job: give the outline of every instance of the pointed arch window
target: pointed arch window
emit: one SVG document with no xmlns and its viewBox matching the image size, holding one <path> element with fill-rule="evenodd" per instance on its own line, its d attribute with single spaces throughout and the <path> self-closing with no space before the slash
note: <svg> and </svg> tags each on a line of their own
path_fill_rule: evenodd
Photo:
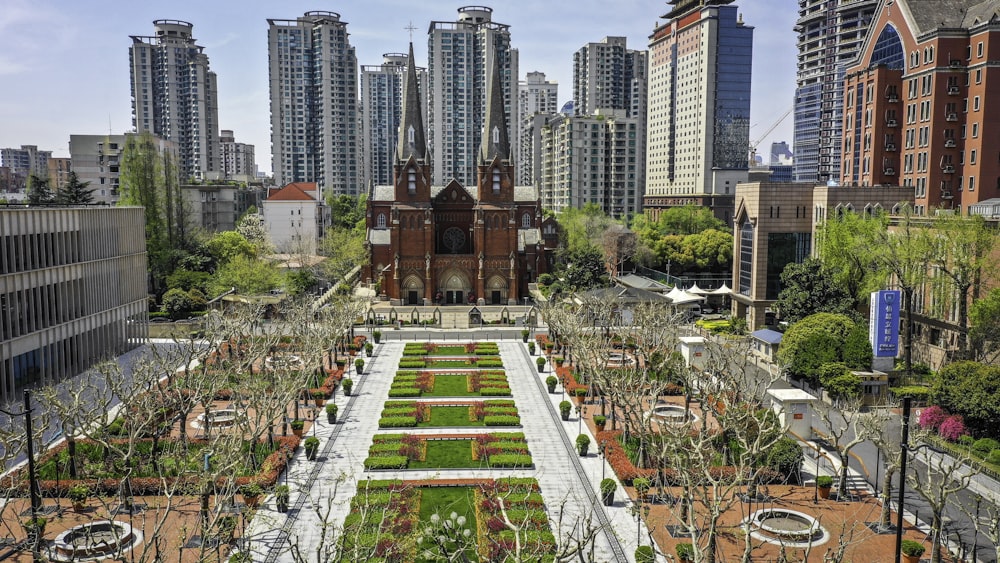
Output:
<svg viewBox="0 0 1000 563">
<path fill-rule="evenodd" d="M 524 213 L 522 216 L 522 228 L 530 228 L 531 226 L 531 218 L 530 213 Z"/>
<path fill-rule="evenodd" d="M 416 171 L 411 168 L 408 172 L 408 194 L 416 194 Z"/>
<path fill-rule="evenodd" d="M 381 229 L 386 229 L 386 217 L 384 213 L 379 213 L 376 219 L 376 228 Z"/>
<path fill-rule="evenodd" d="M 499 170 L 494 170 L 492 174 L 492 189 L 494 194 L 499 194 L 501 185 L 501 174 Z"/>
</svg>

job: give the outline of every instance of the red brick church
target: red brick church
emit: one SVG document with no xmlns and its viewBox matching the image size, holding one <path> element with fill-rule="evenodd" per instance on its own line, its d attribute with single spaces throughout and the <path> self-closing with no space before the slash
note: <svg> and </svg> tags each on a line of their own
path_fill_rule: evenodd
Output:
<svg viewBox="0 0 1000 563">
<path fill-rule="evenodd" d="M 514 186 L 515 170 L 512 158 L 499 75 L 495 64 L 492 72 L 475 186 L 464 186 L 454 180 L 444 186 L 431 186 L 431 158 L 427 148 L 411 44 L 393 185 L 371 187 L 366 213 L 368 263 L 362 275 L 369 283 L 380 283 L 380 293 L 406 305 L 443 304 L 514 304 L 528 295 L 527 286 L 548 269 L 546 238 L 554 249 L 557 235 L 554 220 L 544 221 L 537 188 Z"/>
</svg>

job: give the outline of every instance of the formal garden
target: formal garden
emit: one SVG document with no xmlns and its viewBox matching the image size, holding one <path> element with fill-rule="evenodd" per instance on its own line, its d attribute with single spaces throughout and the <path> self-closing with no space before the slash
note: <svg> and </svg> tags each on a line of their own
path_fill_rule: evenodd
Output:
<svg viewBox="0 0 1000 563">
<path fill-rule="evenodd" d="M 494 399 L 481 401 L 458 401 L 437 403 L 433 402 L 392 400 L 385 402 L 379 421 L 379 428 L 426 427 L 461 427 L 504 426 L 511 427 L 520 426 L 520 418 L 513 400 Z"/>
<path fill-rule="evenodd" d="M 431 486 L 431 482 L 416 482 L 396 480 L 361 481 L 345 522 L 342 549 L 344 553 L 374 553 L 379 560 L 390 563 L 442 561 L 442 556 L 453 555 L 453 560 L 503 561 L 518 550 L 522 561 L 548 561 L 556 546 L 537 481 L 533 479 L 504 478 L 493 480 L 479 480 L 465 486 Z"/>
<path fill-rule="evenodd" d="M 510 390 L 505 372 L 501 370 L 482 370 L 462 372 L 444 372 L 401 370 L 395 374 L 389 394 L 390 398 L 419 397 L 439 397 L 492 396 L 499 397 L 510 396 Z"/>
</svg>

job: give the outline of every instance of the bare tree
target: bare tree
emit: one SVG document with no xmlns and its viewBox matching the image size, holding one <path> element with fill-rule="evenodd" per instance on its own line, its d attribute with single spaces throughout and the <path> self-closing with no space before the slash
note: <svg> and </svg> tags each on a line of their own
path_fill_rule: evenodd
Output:
<svg viewBox="0 0 1000 563">
<path fill-rule="evenodd" d="M 863 422 L 872 415 L 861 411 L 862 401 L 861 397 L 841 398 L 832 406 L 820 401 L 813 402 L 816 407 L 814 411 L 819 417 L 827 433 L 828 443 L 832 446 L 840 464 L 838 475 L 837 488 L 838 498 L 842 500 L 847 498 L 849 494 L 847 488 L 850 454 L 853 448 L 870 439 L 868 430 L 872 426 Z"/>
</svg>

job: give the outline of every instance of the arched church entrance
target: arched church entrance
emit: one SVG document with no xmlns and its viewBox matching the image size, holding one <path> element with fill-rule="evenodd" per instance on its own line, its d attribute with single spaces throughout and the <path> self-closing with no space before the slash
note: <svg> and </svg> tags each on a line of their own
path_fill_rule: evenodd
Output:
<svg viewBox="0 0 1000 563">
<path fill-rule="evenodd" d="M 443 277 L 442 290 L 444 294 L 444 302 L 447 304 L 464 304 L 469 294 L 472 290 L 471 285 L 466 276 L 459 272 L 455 271 L 448 271 Z"/>
<path fill-rule="evenodd" d="M 424 291 L 424 285 L 422 280 L 416 275 L 410 275 L 403 282 L 403 297 L 407 305 L 417 305 L 421 304 L 422 298 Z"/>
<path fill-rule="evenodd" d="M 493 276 L 488 281 L 486 288 L 486 297 L 491 305 L 500 305 L 505 303 L 508 292 L 507 287 L 507 282 L 502 276 Z"/>
</svg>

